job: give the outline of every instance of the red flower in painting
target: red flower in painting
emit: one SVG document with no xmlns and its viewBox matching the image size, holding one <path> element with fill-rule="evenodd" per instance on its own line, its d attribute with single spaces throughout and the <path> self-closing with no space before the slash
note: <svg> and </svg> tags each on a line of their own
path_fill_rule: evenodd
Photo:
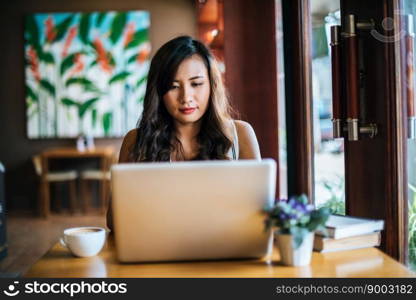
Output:
<svg viewBox="0 0 416 300">
<path fill-rule="evenodd" d="M 37 54 L 34 48 L 30 46 L 29 45 L 28 55 L 30 68 L 34 76 L 34 78 L 38 81 L 40 81 L 41 78 L 39 70 L 39 63 Z"/>
<path fill-rule="evenodd" d="M 135 30 L 135 25 L 134 23 L 130 23 L 127 25 L 126 34 L 125 32 L 124 47 L 125 47 L 131 42 L 134 36 Z"/>
<path fill-rule="evenodd" d="M 112 69 L 109 63 L 107 53 L 101 40 L 97 37 L 94 41 L 94 45 L 96 49 L 97 53 L 97 61 L 103 70 L 109 73 L 110 73 Z"/>
<path fill-rule="evenodd" d="M 64 57 L 67 55 L 69 48 L 70 47 L 73 40 L 77 34 L 77 28 L 78 27 L 74 26 L 70 28 L 66 39 L 64 45 L 62 53 L 62 57 Z"/>
<path fill-rule="evenodd" d="M 149 56 L 150 52 L 150 47 L 147 43 L 143 48 L 144 49 L 140 50 L 137 56 L 137 60 L 139 63 L 143 63 Z"/>
<path fill-rule="evenodd" d="M 45 21 L 45 32 L 46 38 L 48 42 L 52 42 L 56 37 L 56 31 L 53 20 L 51 16 L 49 16 Z"/>
<path fill-rule="evenodd" d="M 74 58 L 74 62 L 75 66 L 74 67 L 69 75 L 71 77 L 76 74 L 80 72 L 84 69 L 85 65 L 83 59 L 82 61 L 82 57 L 81 53 L 77 53 Z"/>
</svg>

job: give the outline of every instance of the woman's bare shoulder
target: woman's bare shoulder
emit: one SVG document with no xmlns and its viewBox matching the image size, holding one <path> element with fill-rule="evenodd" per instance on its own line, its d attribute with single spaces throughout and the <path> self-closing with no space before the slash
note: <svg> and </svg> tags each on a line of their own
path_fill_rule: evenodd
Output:
<svg viewBox="0 0 416 300">
<path fill-rule="evenodd" d="M 137 137 L 137 128 L 135 128 L 131 130 L 125 135 L 124 140 L 124 141 L 132 143 L 136 141 Z"/>
<path fill-rule="evenodd" d="M 248 122 L 241 120 L 234 120 L 234 122 L 236 126 L 237 133 L 239 137 L 246 138 L 254 135 L 255 138 L 255 133 L 253 128 Z"/>
<path fill-rule="evenodd" d="M 251 130 L 249 129 L 253 130 L 251 125 L 247 122 L 242 120 L 234 120 L 234 122 L 236 126 L 237 130 L 243 130 L 241 131 L 247 130 Z"/>
<path fill-rule="evenodd" d="M 256 135 L 254 130 L 252 126 L 248 122 L 240 120 L 234 120 L 235 123 L 238 137 L 239 145 L 239 159 L 261 159 L 260 151 Z"/>
<path fill-rule="evenodd" d="M 131 162 L 130 153 L 132 152 L 137 139 L 137 129 L 132 129 L 124 137 L 120 152 L 119 161 L 121 163 L 127 162 Z"/>
</svg>

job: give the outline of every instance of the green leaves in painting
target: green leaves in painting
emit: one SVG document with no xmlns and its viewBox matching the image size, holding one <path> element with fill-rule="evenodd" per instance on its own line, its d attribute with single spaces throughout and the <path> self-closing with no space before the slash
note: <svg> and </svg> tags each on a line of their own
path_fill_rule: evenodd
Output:
<svg viewBox="0 0 416 300">
<path fill-rule="evenodd" d="M 127 78 L 131 73 L 126 71 L 122 71 L 124 72 L 121 72 L 115 75 L 109 80 L 109 84 L 112 84 L 116 82 L 121 81 Z"/>
<path fill-rule="evenodd" d="M 89 34 L 90 27 L 91 23 L 91 14 L 87 13 L 88 14 L 82 14 L 79 27 L 79 35 L 80 39 L 84 44 L 88 44 L 89 40 L 88 38 Z"/>
<path fill-rule="evenodd" d="M 30 45 L 37 47 L 39 44 L 39 31 L 38 26 L 35 19 L 33 15 L 28 15 L 26 18 L 26 28 L 28 35 L 27 40 Z"/>
<path fill-rule="evenodd" d="M 79 116 L 81 119 L 90 108 L 93 104 L 99 100 L 99 97 L 95 97 L 95 98 L 90 99 L 79 105 Z"/>
<path fill-rule="evenodd" d="M 93 85 L 86 85 L 84 86 L 85 90 L 85 91 L 90 92 L 98 93 L 99 94 L 103 94 L 103 93 L 96 85 L 92 84 Z"/>
<path fill-rule="evenodd" d="M 69 27 L 72 22 L 74 15 L 70 15 L 72 16 L 69 16 L 56 26 L 56 36 L 54 40 L 55 41 L 59 41 L 64 37 L 67 32 Z"/>
<path fill-rule="evenodd" d="M 139 87 L 146 82 L 147 78 L 147 76 L 144 76 L 138 80 L 136 86 Z"/>
<path fill-rule="evenodd" d="M 89 68 L 91 68 L 96 65 L 97 65 L 98 61 L 96 60 L 95 60 L 91 62 L 89 66 Z"/>
<path fill-rule="evenodd" d="M 78 53 L 73 53 L 64 58 L 61 64 L 60 71 L 61 76 L 74 65 L 75 58 Z"/>
<path fill-rule="evenodd" d="M 80 131 L 85 118 L 95 128 L 101 127 L 106 137 L 113 135 L 114 117 L 121 107 L 108 105 L 107 112 L 103 112 L 98 105 L 100 100 L 107 101 L 102 95 L 110 96 L 113 89 L 118 90 L 117 84 L 124 85 L 124 94 L 120 95 L 125 106 L 123 113 L 127 116 L 127 99 L 134 97 L 135 102 L 143 102 L 142 90 L 147 80 L 147 76 L 140 71 L 139 78 L 134 76 L 136 67 L 142 67 L 141 63 L 147 55 L 139 55 L 137 50 L 149 40 L 149 29 L 137 29 L 134 16 L 130 25 L 130 12 L 91 12 L 93 13 L 37 14 L 28 15 L 25 19 L 25 39 L 26 69 L 34 80 L 34 84 L 29 80 L 26 89 L 26 102 L 33 112 L 37 111 L 40 120 L 47 115 L 52 120 L 50 124 L 42 123 L 37 124 L 39 137 L 44 135 L 49 125 L 51 129 L 62 114 L 60 107 L 71 108 L 64 111 L 68 118 L 77 119 Z M 38 105 L 52 100 L 55 104 L 48 103 L 42 111 Z M 96 79 L 93 74 L 101 71 L 106 73 Z M 127 121 L 122 121 L 122 127 L 128 126 Z M 107 82 L 107 86 L 103 86 L 102 78 Z M 55 135 L 60 134 L 55 127 Z M 90 68 L 94 68 L 93 73 L 89 72 Z M 144 48 L 145 54 L 148 48 Z"/>
<path fill-rule="evenodd" d="M 90 80 L 84 77 L 74 77 L 69 79 L 68 79 L 65 84 L 66 87 L 68 87 L 72 85 L 76 85 L 77 84 L 82 86 L 85 90 L 86 91 L 94 92 L 98 93 L 102 93 L 100 89 Z"/>
<path fill-rule="evenodd" d="M 113 20 L 111 27 L 110 39 L 113 44 L 116 44 L 122 35 L 127 20 L 127 16 L 125 12 L 121 12 L 123 13 L 117 13 Z"/>
<path fill-rule="evenodd" d="M 95 109 L 92 109 L 91 113 L 91 117 L 92 127 L 95 128 L 97 123 L 97 109 L 93 108 Z"/>
<path fill-rule="evenodd" d="M 127 60 L 127 64 L 129 64 L 135 62 L 137 60 L 138 54 L 136 54 L 138 53 L 134 54 Z"/>
<path fill-rule="evenodd" d="M 99 13 L 96 20 L 96 27 L 100 27 L 104 20 L 107 14 L 108 13 L 101 12 L 103 13 Z"/>
<path fill-rule="evenodd" d="M 148 40 L 148 30 L 146 29 L 141 29 L 134 34 L 133 38 L 125 47 L 125 49 L 128 49 L 133 48 Z"/>
<path fill-rule="evenodd" d="M 61 100 L 62 104 L 64 104 L 66 106 L 78 106 L 78 102 L 75 101 L 69 98 L 64 98 Z"/>
<path fill-rule="evenodd" d="M 110 65 L 114 67 L 116 64 L 116 62 L 112 53 L 111 52 L 107 52 L 107 54 L 106 54 Z"/>
<path fill-rule="evenodd" d="M 65 84 L 67 88 L 68 87 L 75 84 L 83 85 L 84 86 L 93 85 L 93 82 L 90 80 L 84 77 L 75 77 L 68 79 Z"/>
<path fill-rule="evenodd" d="M 38 55 L 40 60 L 46 63 L 50 64 L 54 64 L 55 62 L 55 60 L 52 54 L 53 53 L 47 52 L 41 52 L 39 51 Z"/>
<path fill-rule="evenodd" d="M 110 132 L 111 126 L 112 128 L 112 120 L 113 116 L 112 112 L 106 112 L 103 116 L 102 120 L 105 136 L 108 136 Z"/>
<path fill-rule="evenodd" d="M 51 52 L 44 52 L 41 46 L 39 45 L 34 45 L 32 46 L 39 60 L 48 64 L 55 64 L 55 59 Z M 28 60 L 25 62 L 27 63 L 30 61 Z M 28 59 L 27 57 L 26 59 Z"/>
<path fill-rule="evenodd" d="M 38 102 L 38 95 L 33 91 L 31 87 L 27 85 L 26 88 L 27 97 L 31 98 L 34 102 Z"/>
<path fill-rule="evenodd" d="M 61 100 L 62 104 L 66 105 L 67 106 L 73 106 L 77 107 L 78 111 L 79 118 L 83 118 L 85 114 L 99 99 L 100 98 L 96 97 L 91 99 L 84 101 L 86 102 L 78 102 L 72 99 L 68 98 L 64 98 Z"/>
<path fill-rule="evenodd" d="M 41 79 L 40 82 L 40 86 L 48 92 L 51 96 L 55 97 L 55 92 L 56 94 L 55 88 L 49 81 L 45 79 Z"/>
<path fill-rule="evenodd" d="M 68 87 L 71 85 L 76 84 L 85 85 L 83 86 L 89 85 L 93 85 L 92 81 L 84 77 L 75 77 L 67 80 L 65 85 Z"/>
</svg>

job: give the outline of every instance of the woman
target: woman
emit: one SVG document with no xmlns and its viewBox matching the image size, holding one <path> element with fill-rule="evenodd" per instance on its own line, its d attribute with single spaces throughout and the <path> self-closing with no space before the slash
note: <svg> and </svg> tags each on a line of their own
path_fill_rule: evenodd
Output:
<svg viewBox="0 0 416 300">
<path fill-rule="evenodd" d="M 246 122 L 232 119 L 230 115 L 230 108 L 218 67 L 211 53 L 202 43 L 187 36 L 181 36 L 169 41 L 159 49 L 152 60 L 149 72 L 142 116 L 136 129 L 131 130 L 125 137 L 121 148 L 119 163 L 134 162 L 145 162 L 232 159 L 260 159 L 260 153 L 258 144 L 253 128 Z M 106 221 L 111 221 L 111 208 Z"/>
</svg>

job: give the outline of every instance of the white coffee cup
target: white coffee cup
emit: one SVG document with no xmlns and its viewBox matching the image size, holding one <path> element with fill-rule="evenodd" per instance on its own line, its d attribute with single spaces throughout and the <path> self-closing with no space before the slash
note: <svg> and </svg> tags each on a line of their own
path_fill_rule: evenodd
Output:
<svg viewBox="0 0 416 300">
<path fill-rule="evenodd" d="M 99 253 L 103 247 L 105 243 L 107 230 L 105 228 L 97 227 L 77 227 L 64 230 L 63 238 L 60 239 L 60 243 L 65 247 L 69 249 L 75 256 L 82 257 L 88 257 L 93 256 Z"/>
</svg>

